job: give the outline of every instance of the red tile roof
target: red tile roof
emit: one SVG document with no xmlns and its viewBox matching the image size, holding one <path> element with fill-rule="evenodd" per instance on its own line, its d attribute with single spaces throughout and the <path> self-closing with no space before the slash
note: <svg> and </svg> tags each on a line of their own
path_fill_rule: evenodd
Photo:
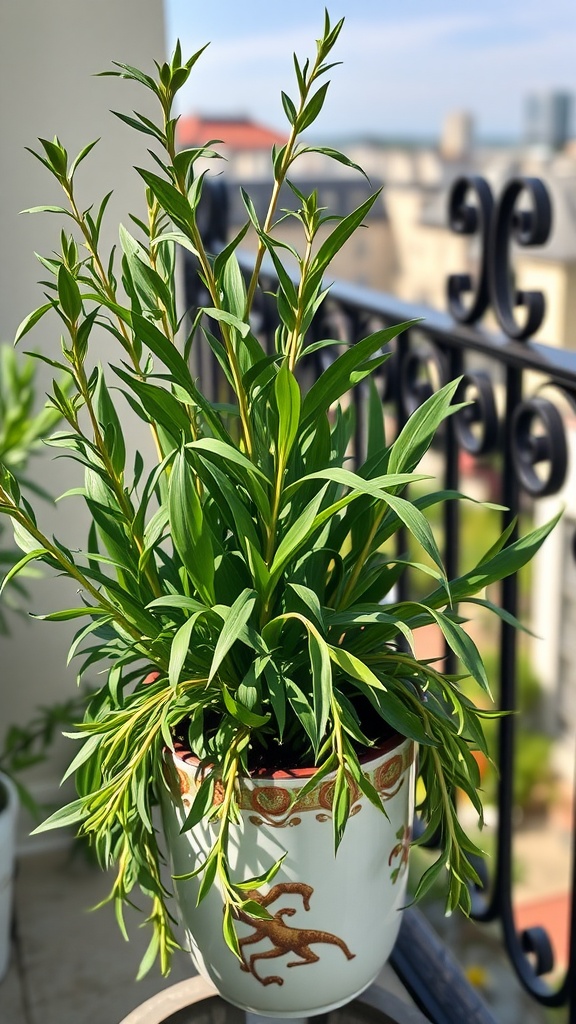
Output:
<svg viewBox="0 0 576 1024">
<path fill-rule="evenodd" d="M 238 150 L 249 149 L 262 149 L 269 150 L 274 144 L 281 145 L 286 144 L 287 136 L 253 122 L 247 118 L 205 118 L 198 116 L 184 116 L 179 119 L 177 131 L 178 144 L 182 147 L 200 146 L 211 140 L 219 139 L 229 148 Z"/>
</svg>

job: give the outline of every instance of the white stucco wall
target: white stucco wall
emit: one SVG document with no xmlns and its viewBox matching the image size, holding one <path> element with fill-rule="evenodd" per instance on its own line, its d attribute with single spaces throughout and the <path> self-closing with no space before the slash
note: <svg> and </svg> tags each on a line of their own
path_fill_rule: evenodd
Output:
<svg viewBox="0 0 576 1024">
<path fill-rule="evenodd" d="M 118 60 L 153 71 L 153 59 L 165 59 L 164 11 L 160 0 L 2 0 L 0 13 L 0 340 L 11 340 L 21 319 L 45 299 L 36 283 L 45 273 L 34 257 L 34 250 L 46 255 L 59 244 L 60 218 L 52 215 L 19 216 L 19 211 L 30 206 L 61 202 L 56 182 L 24 148 L 35 146 L 38 135 L 50 139 L 57 134 L 72 156 L 95 137 L 103 139 L 77 172 L 79 197 L 85 207 L 114 189 L 103 234 L 106 251 L 116 241 L 118 221 L 128 222 L 128 211 L 141 212 L 137 199 L 141 193 L 133 165 L 148 161 L 145 136 L 135 134 L 110 113 L 110 109 L 152 111 L 143 89 L 118 79 L 92 77 Z M 76 671 L 65 667 L 68 642 L 75 629 L 63 625 L 13 620 L 11 637 L 0 637 L 0 735 L 11 722 L 25 722 L 36 706 L 73 692 Z M 61 505 L 57 519 L 49 509 L 41 508 L 43 525 L 70 545 L 85 535 L 78 499 Z M 71 485 L 72 469 L 61 461 L 54 462 L 52 448 L 43 459 L 34 461 L 34 473 L 56 493 Z M 30 609 L 41 612 L 61 606 L 75 591 L 68 585 L 44 582 L 34 586 Z M 46 318 L 21 346 L 34 347 L 59 357 L 59 332 L 57 320 Z M 39 773 L 39 788 L 50 792 L 61 773 L 62 755 Z"/>
</svg>

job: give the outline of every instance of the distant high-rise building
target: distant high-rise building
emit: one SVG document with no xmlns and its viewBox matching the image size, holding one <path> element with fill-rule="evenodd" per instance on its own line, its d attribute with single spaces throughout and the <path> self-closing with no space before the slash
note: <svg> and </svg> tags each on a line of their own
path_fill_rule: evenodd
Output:
<svg viewBox="0 0 576 1024">
<path fill-rule="evenodd" d="M 443 125 L 440 146 L 441 155 L 448 160 L 465 160 L 470 157 L 473 149 L 474 121 L 473 117 L 468 111 L 452 111 L 445 118 Z"/>
<path fill-rule="evenodd" d="M 524 137 L 527 145 L 545 148 L 552 151 L 557 151 L 563 148 L 571 134 L 571 115 L 573 98 L 571 94 L 559 91 L 549 91 L 529 95 L 526 100 L 525 107 L 525 126 Z"/>
</svg>

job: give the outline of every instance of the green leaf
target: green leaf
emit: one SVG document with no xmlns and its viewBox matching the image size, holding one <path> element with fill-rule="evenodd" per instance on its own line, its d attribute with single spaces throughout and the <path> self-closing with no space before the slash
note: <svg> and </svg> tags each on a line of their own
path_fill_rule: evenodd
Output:
<svg viewBox="0 0 576 1024">
<path fill-rule="evenodd" d="M 387 494 L 384 499 L 437 566 L 444 579 L 445 573 L 441 555 L 429 522 L 419 510 L 408 500 L 397 495 Z M 446 591 L 449 595 L 448 581 L 445 580 Z"/>
<path fill-rule="evenodd" d="M 231 906 L 227 903 L 224 910 L 223 933 L 226 944 L 238 959 L 242 960 L 239 944 L 232 915 Z"/>
<path fill-rule="evenodd" d="M 324 146 L 305 146 L 299 149 L 299 154 L 304 153 L 318 153 L 336 161 L 348 167 L 357 171 L 361 174 L 368 180 L 368 177 L 363 169 L 359 164 L 355 163 L 343 153 L 330 147 Z"/>
<path fill-rule="evenodd" d="M 82 311 L 82 301 L 77 282 L 66 266 L 62 263 L 59 268 L 57 278 L 58 294 L 62 310 L 71 323 L 76 323 Z"/>
<path fill-rule="evenodd" d="M 414 411 L 390 448 L 389 472 L 409 471 L 418 465 L 431 443 L 440 425 L 447 417 L 463 406 L 452 405 L 453 398 L 459 384 L 459 378 L 443 386 Z"/>
<path fill-rule="evenodd" d="M 302 420 L 303 424 L 317 417 L 320 413 L 325 411 L 352 387 L 352 375 L 373 353 L 387 345 L 396 337 L 418 321 L 409 321 L 392 327 L 378 331 L 358 342 L 339 356 L 321 375 L 312 385 L 304 398 L 302 410 Z"/>
<path fill-rule="evenodd" d="M 196 487 L 196 476 L 184 449 L 176 454 L 170 477 L 168 495 L 168 505 L 171 533 L 175 547 L 187 571 L 203 600 L 209 605 L 214 604 L 214 559 L 212 537 Z"/>
<path fill-rule="evenodd" d="M 88 817 L 89 812 L 86 807 L 84 799 L 77 799 L 60 808 L 52 814 L 40 825 L 35 828 L 30 835 L 35 835 L 56 828 L 64 827 L 79 824 Z"/>
<path fill-rule="evenodd" d="M 351 775 L 363 793 L 375 808 L 386 814 L 384 805 L 377 791 L 364 772 L 353 750 L 350 750 L 346 758 L 346 763 Z"/>
<path fill-rule="evenodd" d="M 202 781 L 197 790 L 191 809 L 182 825 L 180 830 L 181 834 L 185 833 L 195 827 L 209 812 L 213 805 L 213 799 L 215 783 L 215 775 L 211 771 Z M 204 869 L 207 870 L 208 862 L 212 859 L 217 863 L 217 858 L 209 858 Z"/>
<path fill-rule="evenodd" d="M 285 361 L 283 362 L 276 376 L 274 389 L 278 413 L 278 453 L 280 465 L 285 466 L 298 433 L 301 407 L 300 389 L 295 377 Z"/>
<path fill-rule="evenodd" d="M 324 499 L 328 485 L 325 485 L 309 503 L 284 536 L 279 544 L 270 570 L 271 586 L 274 586 L 283 569 L 306 541 L 316 527 L 316 518 L 321 505 Z"/>
<path fill-rule="evenodd" d="M 97 383 L 94 394 L 94 400 L 99 422 L 104 431 L 106 439 L 109 442 L 107 446 L 114 470 L 119 477 L 125 469 L 126 453 L 125 444 L 120 421 L 106 384 L 102 368 L 98 367 Z"/>
<path fill-rule="evenodd" d="M 329 654 L 331 659 L 344 673 L 348 677 L 359 680 L 373 689 L 386 691 L 386 687 L 363 661 L 348 651 L 341 647 L 329 646 Z"/>
<path fill-rule="evenodd" d="M 311 98 L 306 105 L 297 120 L 297 128 L 298 132 L 302 132 L 312 124 L 317 118 L 322 109 L 325 99 L 327 90 L 329 86 L 329 82 L 325 82 Z"/>
<path fill-rule="evenodd" d="M 374 380 L 370 377 L 368 380 L 368 411 L 366 463 L 370 460 L 386 450 L 386 444 L 384 412 L 382 401 L 378 389 Z"/>
<path fill-rule="evenodd" d="M 429 892 L 437 881 L 438 882 L 446 870 L 446 858 L 441 856 L 424 872 L 419 881 L 414 894 L 413 902 L 417 902 Z"/>
<path fill-rule="evenodd" d="M 241 882 L 234 882 L 234 888 L 242 892 L 246 891 L 250 892 L 254 889 L 259 888 L 270 883 L 277 874 L 283 864 L 287 855 L 285 852 L 267 871 L 260 875 L 252 877 Z"/>
<path fill-rule="evenodd" d="M 306 586 L 294 583 L 287 584 L 297 595 L 315 619 L 318 626 L 323 630 L 325 629 L 324 613 L 317 594 L 315 591 Z"/>
<path fill-rule="evenodd" d="M 486 587 L 516 572 L 531 560 L 554 528 L 562 515 L 562 510 L 548 522 L 484 560 L 471 570 L 450 583 L 451 600 L 456 604 L 476 595 Z M 436 590 L 422 601 L 429 608 L 438 607 L 445 603 L 445 592 L 443 588 Z"/>
<path fill-rule="evenodd" d="M 225 706 L 231 716 L 250 729 L 255 729 L 260 728 L 270 720 L 270 715 L 260 715 L 253 712 L 239 701 L 234 699 L 226 687 L 224 685 L 222 692 Z"/>
<path fill-rule="evenodd" d="M 25 317 L 20 324 L 17 329 L 14 341 L 14 345 L 37 324 L 39 321 L 49 310 L 54 308 L 54 302 L 49 302 L 36 309 Z"/>
<path fill-rule="evenodd" d="M 245 589 L 237 598 L 227 612 L 223 627 L 216 645 L 209 674 L 209 683 L 213 678 L 224 658 L 234 643 L 238 640 L 250 618 L 258 596 L 255 591 Z"/>
<path fill-rule="evenodd" d="M 32 617 L 44 621 L 65 621 L 89 615 L 105 616 L 109 616 L 109 610 L 93 607 L 88 605 L 78 608 L 66 609 L 44 614 L 36 614 L 30 613 Z"/>
<path fill-rule="evenodd" d="M 35 548 L 30 551 L 21 559 L 14 564 L 5 575 L 0 586 L 0 595 L 6 586 L 30 561 L 42 558 L 42 557 L 48 553 L 45 548 Z"/>
<path fill-rule="evenodd" d="M 193 383 L 191 374 L 187 364 L 175 346 L 157 327 L 138 312 L 132 311 L 132 324 L 134 332 L 139 341 L 148 347 L 164 364 L 174 376 L 175 380 L 183 386 L 188 387 Z"/>
<path fill-rule="evenodd" d="M 332 805 L 334 840 L 334 847 L 336 852 L 343 838 L 350 811 L 350 790 L 344 769 L 339 769 L 337 773 L 335 782 Z"/>
<path fill-rule="evenodd" d="M 163 306 L 168 316 L 172 321 L 173 300 L 171 291 L 169 287 L 157 271 L 151 266 L 148 255 L 143 248 L 121 224 L 119 228 L 120 242 L 125 256 L 132 282 L 147 309 L 154 311 Z"/>
<path fill-rule="evenodd" d="M 189 649 L 191 635 L 199 615 L 203 613 L 197 610 L 176 632 L 171 644 L 168 674 L 170 685 L 175 689 L 179 682 L 182 669 L 184 665 Z"/>
<path fill-rule="evenodd" d="M 293 125 L 297 116 L 297 110 L 291 98 L 283 91 L 282 91 L 281 95 L 283 107 L 290 124 Z"/>
<path fill-rule="evenodd" d="M 266 908 L 266 907 L 252 899 L 248 899 L 242 903 L 242 908 L 243 912 L 258 920 L 273 920 L 272 916 Z"/>
<path fill-rule="evenodd" d="M 160 951 L 160 931 L 154 930 L 146 951 L 140 962 L 136 978 L 137 981 L 141 980 L 151 969 Z"/>
<path fill-rule="evenodd" d="M 237 330 L 241 337 L 245 337 L 250 331 L 250 325 L 233 314 L 221 309 L 207 307 L 203 307 L 203 312 L 209 317 L 219 322 L 227 324 Z"/>
<path fill-rule="evenodd" d="M 170 392 L 165 389 L 141 380 L 116 366 L 112 366 L 114 371 L 128 386 L 137 396 L 149 418 L 163 427 L 177 445 L 180 441 L 182 435 L 188 437 L 190 433 L 190 422 L 181 404 Z"/>
<path fill-rule="evenodd" d="M 316 724 L 316 732 L 320 743 L 323 739 L 331 709 L 332 695 L 332 673 L 330 659 L 330 647 L 309 621 L 307 625 L 310 661 L 312 673 L 313 695 L 313 706 Z"/>
<path fill-rule="evenodd" d="M 461 661 L 465 669 L 491 697 L 490 687 L 480 653 L 476 645 L 460 625 L 441 612 L 431 608 L 431 612 L 450 647 Z"/>
<path fill-rule="evenodd" d="M 95 139 L 84 147 L 72 162 L 69 171 L 69 180 L 72 181 L 75 172 L 78 166 L 97 144 L 101 140 Z"/>
<path fill-rule="evenodd" d="M 268 486 L 269 482 L 265 475 L 240 451 L 232 445 L 218 438 L 203 437 L 197 441 L 189 442 L 186 447 L 191 450 L 215 460 L 216 464 L 223 459 L 230 464 L 231 469 L 242 483 L 255 502 L 264 520 L 269 521 L 271 514 L 270 505 L 262 484 Z"/>
<path fill-rule="evenodd" d="M 174 186 L 150 171 L 136 167 L 136 169 L 158 200 L 161 206 L 176 223 L 185 229 L 189 229 L 193 219 L 192 211 L 188 202 Z"/>
<path fill-rule="evenodd" d="M 317 733 L 316 720 L 313 710 L 306 696 L 298 685 L 291 678 L 285 678 L 284 685 L 287 698 L 290 706 L 302 725 L 311 742 L 312 746 L 315 751 L 319 746 L 319 738 Z"/>
<path fill-rule="evenodd" d="M 185 595 L 179 594 L 170 594 L 155 599 L 146 606 L 148 609 L 163 608 L 177 608 L 193 612 L 202 611 L 204 612 L 209 610 L 206 606 L 194 599 Z"/>
<path fill-rule="evenodd" d="M 348 216 L 344 217 L 326 240 L 322 243 L 311 264 L 311 271 L 323 272 L 348 239 L 360 225 L 370 211 L 372 207 L 379 198 L 381 190 L 378 190 Z"/>
<path fill-rule="evenodd" d="M 98 749 L 102 742 L 102 734 L 95 733 L 90 736 L 82 745 L 81 749 L 69 765 L 62 779 L 62 783 L 77 771 L 88 759 L 93 757 Z"/>
<path fill-rule="evenodd" d="M 197 896 L 197 905 L 199 905 L 208 894 L 214 882 L 218 866 L 218 859 L 214 849 L 205 863 L 203 872 Z"/>
</svg>

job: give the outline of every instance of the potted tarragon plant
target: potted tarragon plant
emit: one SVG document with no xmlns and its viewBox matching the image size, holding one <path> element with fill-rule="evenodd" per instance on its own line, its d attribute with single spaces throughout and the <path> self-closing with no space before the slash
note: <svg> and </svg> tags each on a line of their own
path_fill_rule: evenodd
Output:
<svg viewBox="0 0 576 1024">
<path fill-rule="evenodd" d="M 106 672 L 76 733 L 82 744 L 68 771 L 75 775 L 78 798 L 48 819 L 43 828 L 72 824 L 91 839 L 103 866 L 117 869 L 110 898 L 119 917 L 138 886 L 150 901 L 151 940 L 142 971 L 159 956 L 164 972 L 178 944 L 168 889 L 177 888 L 187 944 L 199 965 L 230 1001 L 270 1015 L 310 1014 L 344 1002 L 371 982 L 391 950 L 404 904 L 415 773 L 421 780 L 420 813 L 439 842 L 438 857 L 417 885 L 417 896 L 441 876 L 447 881 L 447 908 L 468 908 L 476 848 L 459 824 L 453 793 L 463 790 L 482 818 L 475 750 L 486 751 L 481 722 L 488 713 L 461 692 L 458 679 L 412 653 L 415 630 L 436 623 L 466 674 L 488 689 L 482 658 L 461 617 L 464 603 L 532 558 L 551 526 L 514 542 L 504 534 L 471 571 L 449 581 L 425 510 L 454 497 L 440 491 L 420 500 L 408 490 L 440 424 L 457 411 L 457 381 L 447 383 L 415 411 L 392 444 L 385 444 L 380 411 L 364 464 L 352 466 L 346 457 L 354 422 L 343 396 L 385 362 L 385 348 L 407 325 L 377 331 L 345 349 L 335 343 L 328 365 L 306 392 L 298 368 L 312 349 L 309 326 L 327 295 L 324 280 L 332 258 L 368 215 L 377 194 L 344 218 L 332 218 L 290 180 L 295 161 L 312 147 L 300 140 L 324 106 L 333 49 L 342 27 L 327 18 L 313 60 L 295 61 L 296 93 L 281 95 L 289 126 L 288 142 L 273 151 L 270 208 L 262 221 L 245 191 L 246 224 L 219 252 L 206 251 L 197 222 L 207 164 L 217 143 L 178 151 L 173 103 L 202 51 L 183 61 L 180 46 L 153 76 L 121 63 L 108 73 L 140 83 L 159 103 L 159 118 L 120 113 L 121 120 L 153 141 L 153 163 L 137 171 L 143 183 L 147 213 L 120 227 L 117 262 L 101 249 L 100 234 L 108 197 L 86 211 L 78 206 L 74 179 L 93 142 L 71 161 L 60 140 L 42 140 L 38 158 L 64 189 L 64 226 L 59 254 L 40 260 L 48 274 L 46 301 L 21 323 L 19 340 L 44 316 L 53 316 L 62 347 L 48 358 L 73 382 L 66 395 L 55 383 L 51 401 L 67 424 L 49 443 L 67 449 L 84 470 L 83 483 L 67 501 L 84 500 L 92 519 L 85 549 L 77 552 L 45 534 L 6 467 L 1 475 L 0 510 L 12 518 L 23 554 L 19 568 L 37 559 L 71 580 L 79 595 L 72 608 L 47 613 L 46 619 L 83 619 L 70 654 L 82 658 L 80 673 Z M 276 272 L 276 351 L 267 352 L 255 333 L 253 311 L 265 256 Z M 395 600 L 395 586 L 408 561 L 393 546 L 399 530 L 407 531 L 426 556 L 412 558 L 412 569 L 429 579 L 428 593 L 417 602 Z M 179 249 L 192 252 L 208 298 L 204 307 L 182 314 L 175 285 Z M 209 345 L 233 396 L 230 402 L 211 401 L 189 367 L 197 345 Z M 280 189 L 284 184 L 296 195 L 303 247 L 293 250 L 275 237 Z M 142 419 L 149 441 L 131 459 L 125 443 L 124 410 Z M 236 249 L 250 230 L 259 246 L 250 278 L 240 272 Z M 100 366 L 98 338 L 104 330 L 116 340 L 118 355 L 112 366 Z M 153 810 L 160 802 L 164 821 L 163 837 Z M 319 150 L 350 166 L 339 151 Z M 172 876 L 163 867 L 165 842 Z"/>
</svg>

